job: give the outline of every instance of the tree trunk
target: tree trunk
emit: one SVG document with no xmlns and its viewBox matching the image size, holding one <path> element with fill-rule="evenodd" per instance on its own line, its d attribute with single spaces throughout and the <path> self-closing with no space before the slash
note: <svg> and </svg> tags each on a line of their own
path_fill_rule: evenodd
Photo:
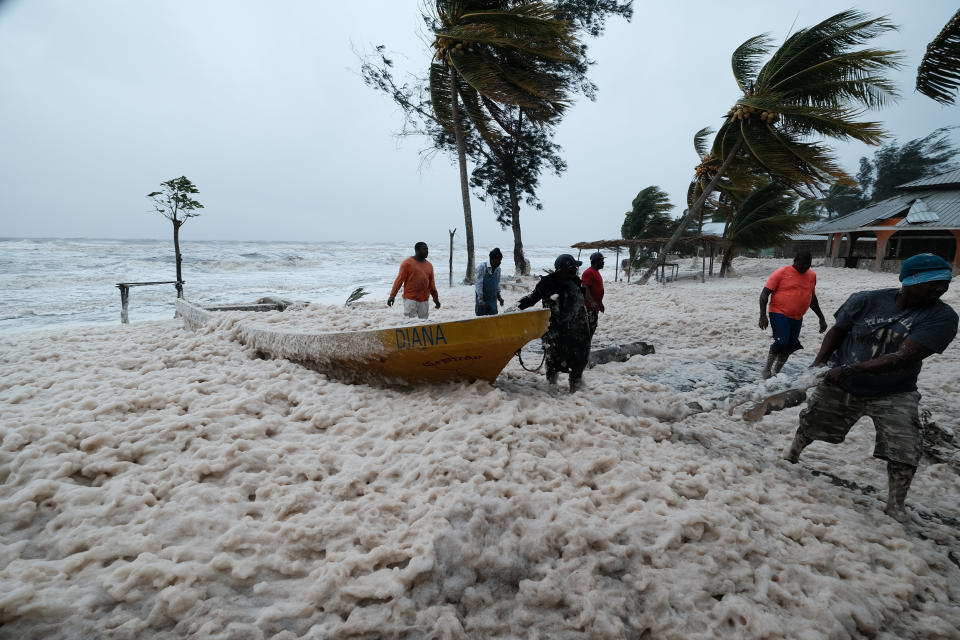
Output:
<svg viewBox="0 0 960 640">
<path fill-rule="evenodd" d="M 179 294 L 182 290 L 182 257 L 179 245 L 179 229 L 183 222 L 175 219 L 173 221 L 173 231 L 175 251 L 176 273 L 177 289 Z"/>
<path fill-rule="evenodd" d="M 727 247 L 723 255 L 719 276 L 721 278 L 727 277 L 727 273 L 729 268 L 732 263 L 732 260 L 734 256 L 735 247 L 731 245 L 732 246 Z"/>
<path fill-rule="evenodd" d="M 676 230 L 664 246 L 658 259 L 643 275 L 638 283 L 645 284 L 656 271 L 660 263 L 665 262 L 665 257 L 674 246 L 693 216 L 699 215 L 707 199 L 737 154 L 743 140 L 738 140 L 717 172 L 693 206 L 682 218 Z"/>
<path fill-rule="evenodd" d="M 724 251 L 719 274 L 719 278 L 725 278 L 729 267 L 731 265 L 733 257 L 734 248 L 731 244 Z M 734 215 L 731 211 L 727 216 L 721 237 L 726 238 L 731 223 Z"/>
<path fill-rule="evenodd" d="M 449 69 L 450 77 L 450 84 L 455 136 L 457 146 L 462 198 L 464 215 L 467 252 L 467 264 L 464 284 L 473 284 L 475 276 L 474 241 L 467 169 L 465 151 L 465 144 L 458 106 L 458 93 L 456 72 L 451 65 Z"/>
<path fill-rule="evenodd" d="M 520 206 L 515 181 L 511 180 L 509 186 L 509 193 L 511 205 L 511 223 L 514 239 L 514 246 L 513 253 L 515 265 L 515 275 L 528 275 L 526 265 L 521 234 L 520 217 Z"/>
<path fill-rule="evenodd" d="M 456 230 L 455 228 L 449 231 L 450 238 L 449 251 L 449 284 L 448 286 L 452 288 L 453 284 L 453 261 L 454 241 L 454 237 Z"/>
</svg>

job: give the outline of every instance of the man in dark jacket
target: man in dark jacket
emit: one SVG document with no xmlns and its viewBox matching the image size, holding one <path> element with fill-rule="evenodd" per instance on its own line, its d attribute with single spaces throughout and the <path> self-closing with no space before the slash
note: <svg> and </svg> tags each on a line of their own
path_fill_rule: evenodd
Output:
<svg viewBox="0 0 960 640">
<path fill-rule="evenodd" d="M 796 464 L 803 449 L 816 440 L 837 444 L 843 441 L 851 427 L 864 415 L 872 418 L 877 434 L 873 456 L 887 461 L 888 497 L 885 512 L 899 521 L 905 521 L 904 500 L 922 453 L 917 380 L 924 359 L 935 353 L 942 353 L 955 337 L 958 327 L 958 314 L 939 298 L 947 291 L 951 278 L 951 266 L 944 260 L 931 254 L 920 254 L 903 261 L 900 274 L 901 288 L 858 292 L 850 296 L 835 314 L 836 323 L 826 334 L 812 367 L 830 366 L 821 383 L 810 394 L 806 408 L 800 414 L 800 423 L 793 442 L 784 458 Z"/>
<path fill-rule="evenodd" d="M 542 278 L 531 293 L 519 300 L 518 307 L 524 310 L 539 301 L 551 311 L 548 328 L 542 339 L 545 355 L 547 381 L 555 385 L 559 372 L 568 372 L 571 393 L 577 391 L 582 385 L 582 375 L 588 361 L 591 337 L 582 285 L 577 273 L 581 263 L 568 254 L 562 254 L 556 259 L 554 272 Z"/>
</svg>

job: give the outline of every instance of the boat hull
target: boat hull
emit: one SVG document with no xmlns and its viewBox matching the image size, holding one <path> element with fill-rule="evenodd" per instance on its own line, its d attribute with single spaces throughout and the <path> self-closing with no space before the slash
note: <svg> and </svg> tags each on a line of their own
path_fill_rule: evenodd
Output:
<svg viewBox="0 0 960 640">
<path fill-rule="evenodd" d="M 253 322 L 239 325 L 238 339 L 265 356 L 285 358 L 315 369 L 353 379 L 370 379 L 417 384 L 480 380 L 494 381 L 519 348 L 528 342 L 544 335 L 549 319 L 549 310 L 539 309 L 456 321 L 400 326 L 376 330 L 338 333 L 300 333 Z M 178 309 L 188 327 L 196 327 L 209 321 L 215 313 L 178 299 Z"/>
</svg>

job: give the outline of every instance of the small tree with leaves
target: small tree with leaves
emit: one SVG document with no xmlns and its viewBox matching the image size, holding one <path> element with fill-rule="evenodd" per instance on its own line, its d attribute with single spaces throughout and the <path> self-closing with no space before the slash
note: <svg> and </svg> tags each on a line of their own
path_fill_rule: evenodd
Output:
<svg viewBox="0 0 960 640">
<path fill-rule="evenodd" d="M 191 197 L 199 192 L 195 185 L 184 175 L 161 183 L 162 190 L 149 193 L 147 197 L 152 201 L 154 210 L 162 215 L 172 222 L 176 264 L 176 274 L 178 297 L 182 297 L 182 257 L 179 245 L 179 229 L 189 218 L 200 216 L 197 210 L 203 208 L 202 204 Z"/>
</svg>

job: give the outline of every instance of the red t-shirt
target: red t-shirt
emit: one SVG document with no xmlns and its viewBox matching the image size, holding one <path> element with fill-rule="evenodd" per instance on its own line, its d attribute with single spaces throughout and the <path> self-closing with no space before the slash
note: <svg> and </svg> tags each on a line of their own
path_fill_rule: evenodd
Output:
<svg viewBox="0 0 960 640">
<path fill-rule="evenodd" d="M 798 272 L 791 264 L 773 272 L 764 286 L 772 291 L 768 308 L 769 313 L 779 313 L 795 320 L 800 320 L 809 308 L 815 291 L 816 276 L 813 270 L 809 269 L 804 273 Z"/>
<path fill-rule="evenodd" d="M 594 300 L 597 304 L 601 304 L 604 294 L 604 289 L 602 277 L 595 268 L 589 267 L 583 273 L 581 277 L 582 283 L 589 291 Z M 588 309 L 597 309 L 600 307 L 593 307 L 585 296 L 585 304 Z"/>
</svg>

